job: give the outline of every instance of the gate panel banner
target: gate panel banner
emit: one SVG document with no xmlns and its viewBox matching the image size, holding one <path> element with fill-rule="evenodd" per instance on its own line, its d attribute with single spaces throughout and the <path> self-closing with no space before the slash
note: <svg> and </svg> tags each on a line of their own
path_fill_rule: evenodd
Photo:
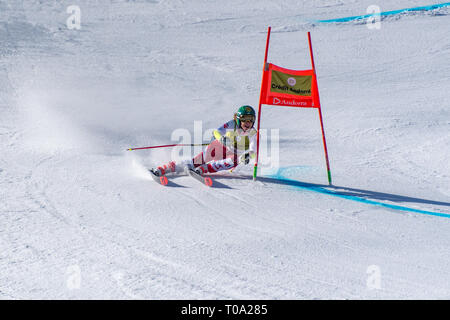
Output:
<svg viewBox="0 0 450 320">
<path fill-rule="evenodd" d="M 263 95 L 261 103 L 263 104 L 296 107 L 319 107 L 319 105 L 316 101 L 316 80 L 314 70 L 294 70 L 286 69 L 267 62 L 263 76 L 263 86 L 262 90 Z"/>
</svg>

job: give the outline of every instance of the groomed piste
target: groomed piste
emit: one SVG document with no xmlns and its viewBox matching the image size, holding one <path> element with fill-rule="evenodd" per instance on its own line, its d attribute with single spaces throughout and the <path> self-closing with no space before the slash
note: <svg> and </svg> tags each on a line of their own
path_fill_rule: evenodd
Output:
<svg viewBox="0 0 450 320">
<path fill-rule="evenodd" d="M 450 299 L 450 264 L 450 129 L 450 72 L 449 3 L 433 4 L 423 0 L 376 1 L 380 9 L 379 28 L 371 28 L 366 13 L 373 0 L 273 1 L 166 1 L 152 0 L 77 1 L 69 8 L 67 1 L 0 1 L 0 299 L 140 299 L 153 300 L 200 299 L 223 300 L 406 299 Z M 210 187 L 186 175 L 168 178 L 167 185 L 154 182 L 147 169 L 198 154 L 211 137 L 211 131 L 231 120 L 238 107 L 249 104 L 258 110 L 268 27 L 272 30 L 267 62 L 288 70 L 311 70 L 308 31 L 312 41 L 323 128 L 316 108 L 262 105 L 258 173 L 254 182 L 254 162 L 212 175 Z M 289 76 L 286 80 L 300 96 L 314 91 L 315 82 Z M 130 150 L 135 147 L 177 145 L 187 146 Z M 322 127 L 326 135 L 329 169 L 325 155 Z"/>
</svg>

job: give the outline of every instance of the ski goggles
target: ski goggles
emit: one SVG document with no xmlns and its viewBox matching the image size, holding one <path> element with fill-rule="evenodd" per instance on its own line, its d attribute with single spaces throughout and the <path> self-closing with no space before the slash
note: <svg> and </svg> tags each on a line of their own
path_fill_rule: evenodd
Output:
<svg viewBox="0 0 450 320">
<path fill-rule="evenodd" d="M 250 122 L 254 123 L 255 121 L 255 117 L 251 115 L 245 115 L 243 116 L 242 116 L 238 119 L 242 122 Z"/>
</svg>

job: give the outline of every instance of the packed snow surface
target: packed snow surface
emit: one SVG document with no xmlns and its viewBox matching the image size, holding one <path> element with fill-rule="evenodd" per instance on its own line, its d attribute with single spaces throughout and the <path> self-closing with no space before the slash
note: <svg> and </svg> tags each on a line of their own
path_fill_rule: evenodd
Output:
<svg viewBox="0 0 450 320">
<path fill-rule="evenodd" d="M 269 1 L 146 0 L 76 1 L 1 0 L 0 11 L 0 299 L 450 299 L 450 39 L 450 8 L 396 14 L 373 22 L 321 23 L 317 21 L 366 14 L 373 0 Z M 253 164 L 213 176 L 216 188 L 207 188 L 188 176 L 174 177 L 166 188 L 153 182 L 146 169 L 199 152 L 168 148 L 132 151 L 126 148 L 185 142 L 209 142 L 210 130 L 231 119 L 238 107 L 247 103 L 257 108 L 268 25 L 272 27 L 268 61 L 283 67 L 300 70 L 311 68 L 306 32 L 311 31 L 333 186 L 328 185 L 318 110 L 263 106 L 261 121 L 267 147 L 266 161 L 259 167 L 258 180 L 252 181 Z M 422 0 L 377 1 L 376 5 L 384 11 L 434 4 Z"/>
</svg>

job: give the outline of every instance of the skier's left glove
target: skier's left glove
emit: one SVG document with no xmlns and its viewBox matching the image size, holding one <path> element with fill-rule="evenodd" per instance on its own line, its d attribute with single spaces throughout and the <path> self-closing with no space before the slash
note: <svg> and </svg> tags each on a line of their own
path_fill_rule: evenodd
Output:
<svg viewBox="0 0 450 320">
<path fill-rule="evenodd" d="M 240 163 L 247 165 L 249 163 L 250 159 L 250 154 L 248 153 L 246 153 L 240 156 L 239 164 Z"/>
</svg>

